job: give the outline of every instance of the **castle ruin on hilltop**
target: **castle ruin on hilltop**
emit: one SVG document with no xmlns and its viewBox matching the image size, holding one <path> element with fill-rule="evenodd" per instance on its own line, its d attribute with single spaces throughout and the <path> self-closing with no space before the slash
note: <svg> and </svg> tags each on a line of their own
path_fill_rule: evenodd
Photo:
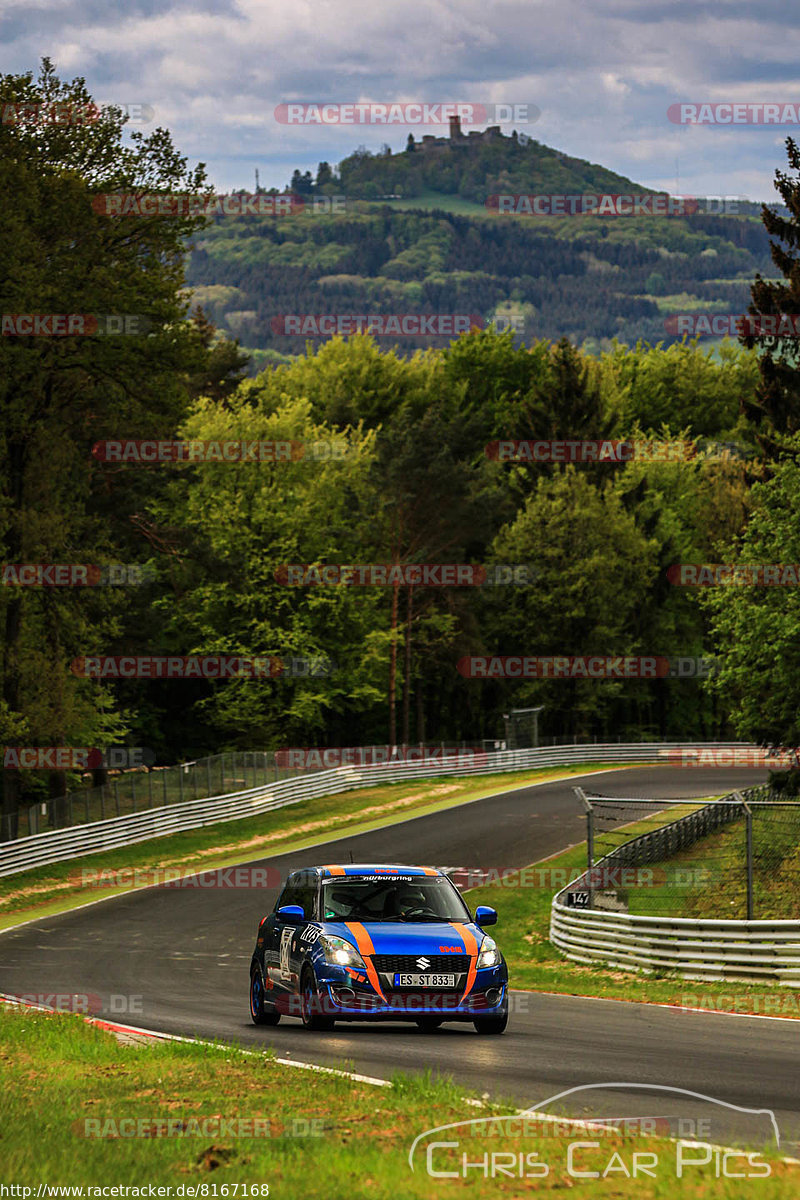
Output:
<svg viewBox="0 0 800 1200">
<path fill-rule="evenodd" d="M 497 140 L 503 138 L 499 125 L 490 126 L 482 131 L 470 131 L 466 134 L 461 131 L 460 116 L 449 116 L 449 137 L 437 137 L 433 135 L 424 135 L 418 145 L 419 149 L 426 152 L 433 151 L 441 151 L 460 146 L 467 146 L 478 143 Z"/>
</svg>

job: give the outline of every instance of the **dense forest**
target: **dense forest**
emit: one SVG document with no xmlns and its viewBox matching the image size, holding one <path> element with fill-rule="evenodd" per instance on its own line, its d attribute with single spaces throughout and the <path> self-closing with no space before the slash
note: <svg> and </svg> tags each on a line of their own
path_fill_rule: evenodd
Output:
<svg viewBox="0 0 800 1200">
<path fill-rule="evenodd" d="M 0 337 L 3 564 L 136 564 L 134 586 L 26 587 L 4 569 L 1 726 L 3 745 L 144 745 L 165 763 L 230 748 L 481 740 L 501 736 L 508 707 L 543 705 L 543 735 L 690 739 L 785 736 L 800 709 L 793 637 L 796 590 L 679 587 L 673 567 L 686 563 L 800 559 L 796 530 L 798 395 L 793 349 L 780 339 L 725 343 L 715 352 L 696 344 L 653 345 L 612 340 L 592 354 L 572 344 L 616 302 L 637 322 L 655 321 L 637 290 L 656 269 L 668 291 L 684 285 L 683 270 L 716 301 L 728 294 L 715 278 L 759 264 L 769 278 L 755 279 L 752 296 L 760 312 L 799 312 L 792 221 L 765 209 L 765 228 L 708 215 L 671 223 L 648 244 L 623 233 L 557 239 L 522 225 L 479 223 L 444 213 L 368 212 L 297 224 L 247 217 L 226 224 L 185 215 L 103 218 L 91 204 L 98 193 L 146 188 L 167 193 L 208 189 L 202 169 L 190 170 L 163 130 L 123 145 L 122 120 L 111 111 L 91 128 L 0 126 L 0 163 L 21 203 L 0 214 L 4 313 L 135 313 L 147 316 L 146 336 Z M 509 298 L 547 312 L 551 334 L 522 344 L 512 333 L 478 328 L 427 349 L 382 345 L 369 335 L 331 338 L 246 379 L 247 357 L 207 319 L 234 297 L 265 320 L 276 311 L 341 311 L 363 303 L 480 312 Z M 74 665 L 89 656 L 204 654 L 327 662 L 326 673 L 226 679 L 86 679 Z M 655 657 L 668 668 L 640 677 L 482 678 L 462 669 L 464 659 L 484 656 Z M 480 564 L 489 578 L 478 586 L 447 586 L 390 574 L 388 584 L 291 583 L 288 566 Z M 218 445 L 239 442 L 297 447 L 271 460 L 117 458 L 96 448 L 110 441 L 160 441 Z M 631 457 L 583 461 L 498 456 L 498 440 L 647 445 Z M 41 76 L 4 76 L 4 99 L 89 102 L 81 83 L 63 84 L 46 64 Z M 62 772 L 5 772 L 6 811 L 74 782 Z M 785 653 L 774 689 L 752 678 L 749 664 L 775 644 Z M 796 197 L 794 176 L 784 182 L 787 205 Z M 656 447 L 678 443 L 683 454 L 660 455 Z M 598 288 L 613 273 L 614 291 Z"/>
<path fill-rule="evenodd" d="M 530 345 L 535 339 L 564 337 L 588 352 L 610 349 L 613 339 L 670 343 L 679 339 L 666 320 L 672 312 L 746 312 L 752 275 L 773 273 L 764 226 L 752 218 L 701 213 L 683 217 L 571 217 L 463 216 L 442 210 L 410 211 L 352 201 L 344 212 L 318 213 L 308 210 L 281 217 L 220 217 L 195 240 L 186 279 L 218 326 L 253 352 L 254 367 L 304 352 L 309 337 L 288 335 L 275 320 L 285 314 L 430 313 L 475 314 L 485 326 L 504 314 L 518 314 L 519 339 Z M 427 343 L 444 346 L 446 338 L 392 337 L 405 355 Z"/>
<path fill-rule="evenodd" d="M 288 334 L 280 319 L 285 314 L 461 313 L 514 329 L 519 341 L 566 338 L 589 353 L 610 349 L 613 340 L 669 343 L 680 339 L 668 317 L 689 312 L 746 312 L 752 276 L 774 271 L 758 205 L 713 197 L 681 201 L 685 215 L 540 216 L 498 212 L 497 196 L 653 195 L 645 188 L 598 165 L 569 156 L 527 137 L 498 135 L 436 139 L 427 145 L 410 140 L 404 152 L 371 154 L 362 147 L 335 167 L 320 162 L 315 177 L 296 169 L 287 187 L 297 202 L 282 216 L 216 216 L 195 245 L 186 276 L 217 325 L 252 352 L 252 371 L 303 353 L 309 340 L 318 346 L 321 336 Z M 447 338 L 401 336 L 391 341 L 406 355 L 424 344 L 446 346 Z"/>
</svg>

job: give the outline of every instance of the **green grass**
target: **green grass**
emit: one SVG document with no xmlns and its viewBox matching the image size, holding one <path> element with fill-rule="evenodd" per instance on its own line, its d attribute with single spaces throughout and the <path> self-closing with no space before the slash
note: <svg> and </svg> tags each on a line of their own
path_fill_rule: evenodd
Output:
<svg viewBox="0 0 800 1200">
<path fill-rule="evenodd" d="M 586 868 L 586 843 L 531 866 L 464 893 L 472 910 L 480 904 L 494 907 L 498 913 L 497 941 L 509 965 L 511 988 L 620 1000 L 704 1008 L 716 1011 L 800 1019 L 800 990 L 767 984 L 731 981 L 721 982 L 686 980 L 673 971 L 629 972 L 598 965 L 583 965 L 565 958 L 548 939 L 552 898 L 565 882 L 580 875 Z M 629 826 L 630 834 L 653 827 L 652 820 Z"/>
<path fill-rule="evenodd" d="M 319 844 L 345 832 L 354 835 L 414 816 L 423 815 L 529 783 L 564 778 L 594 770 L 621 768 L 590 762 L 582 765 L 463 778 L 429 779 L 356 790 L 302 802 L 255 817 L 223 823 L 34 869 L 0 879 L 0 930 L 32 917 L 54 915 L 101 897 L 129 891 L 130 887 L 86 887 L 83 873 L 136 870 L 142 873 L 176 868 L 186 872 L 222 868 Z"/>
<path fill-rule="evenodd" d="M 629 890 L 627 896 L 629 912 L 645 915 L 653 913 L 680 917 L 747 919 L 746 828 L 743 818 L 727 825 L 659 864 L 656 886 Z M 753 918 L 759 920 L 800 920 L 800 809 L 755 807 L 753 828 Z"/>
<path fill-rule="evenodd" d="M 477 1110 L 464 1104 L 464 1088 L 427 1074 L 395 1077 L 392 1087 L 379 1088 L 334 1075 L 292 1069 L 275 1062 L 271 1052 L 249 1055 L 234 1047 L 166 1042 L 129 1046 L 70 1014 L 47 1015 L 9 1008 L 0 1011 L 0 1082 L 3 1092 L 2 1153 L 4 1182 L 36 1188 L 39 1184 L 96 1187 L 172 1186 L 172 1195 L 241 1197 L 243 1184 L 275 1199 L 420 1200 L 494 1196 L 514 1198 L 544 1189 L 565 1190 L 576 1200 L 604 1197 L 665 1200 L 677 1194 L 704 1200 L 742 1196 L 739 1180 L 715 1179 L 712 1167 L 698 1168 L 676 1185 L 676 1144 L 651 1137 L 604 1135 L 598 1151 L 582 1150 L 581 1167 L 602 1170 L 616 1152 L 630 1166 L 633 1152 L 657 1154 L 655 1179 L 577 1179 L 566 1170 L 568 1143 L 586 1139 L 586 1132 L 570 1130 L 557 1137 L 523 1136 L 497 1122 L 436 1135 L 459 1140 L 471 1163 L 488 1153 L 535 1154 L 550 1167 L 547 1179 L 486 1178 L 474 1171 L 466 1178 L 431 1178 L 425 1170 L 424 1145 L 412 1174 L 407 1157 L 414 1138 L 440 1125 L 509 1113 L 508 1105 Z M 776 1200 L 798 1194 L 797 1167 L 780 1162 L 772 1149 L 760 1161 L 769 1160 L 771 1177 L 751 1183 L 747 1191 L 759 1200 Z M 420 1036 L 409 1058 L 418 1061 L 425 1047 Z M 438 1168 L 453 1169 L 453 1159 L 435 1158 Z M 129 1136 L 139 1130 L 151 1136 Z"/>
</svg>

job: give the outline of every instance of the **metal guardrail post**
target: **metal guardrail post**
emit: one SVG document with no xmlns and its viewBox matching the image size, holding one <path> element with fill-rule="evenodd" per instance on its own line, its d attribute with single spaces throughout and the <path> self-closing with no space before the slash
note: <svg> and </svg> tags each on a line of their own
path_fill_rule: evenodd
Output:
<svg viewBox="0 0 800 1200">
<path fill-rule="evenodd" d="M 573 790 L 586 811 L 587 827 L 587 888 L 589 895 L 588 907 L 593 908 L 593 896 L 592 879 L 594 852 L 593 808 L 581 786 L 575 786 Z"/>
<path fill-rule="evenodd" d="M 752 828 L 752 810 L 740 792 L 737 791 L 733 793 L 742 805 L 745 811 L 746 833 L 746 881 L 747 897 L 746 906 L 747 920 L 753 920 L 753 851 Z"/>
</svg>

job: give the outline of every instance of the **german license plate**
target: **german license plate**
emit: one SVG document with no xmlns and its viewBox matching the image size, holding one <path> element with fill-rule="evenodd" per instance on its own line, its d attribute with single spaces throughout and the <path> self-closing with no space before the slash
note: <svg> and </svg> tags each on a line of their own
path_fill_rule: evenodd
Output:
<svg viewBox="0 0 800 1200">
<path fill-rule="evenodd" d="M 394 986 L 399 987 L 455 987 L 456 979 L 455 974 L 418 974 L 396 973 L 394 977 Z"/>
</svg>

